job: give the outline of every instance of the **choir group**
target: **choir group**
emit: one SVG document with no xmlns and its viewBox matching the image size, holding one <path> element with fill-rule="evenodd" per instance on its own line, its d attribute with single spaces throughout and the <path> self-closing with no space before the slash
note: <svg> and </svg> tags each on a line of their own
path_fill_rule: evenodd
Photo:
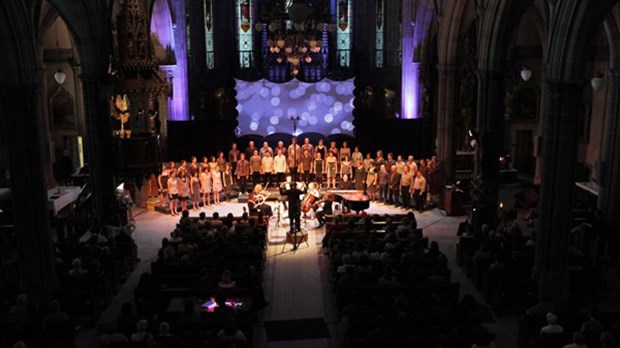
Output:
<svg viewBox="0 0 620 348">
<path fill-rule="evenodd" d="M 315 182 L 320 188 L 365 190 L 371 199 L 408 208 L 424 209 L 427 193 L 438 192 L 440 179 L 438 162 L 434 156 L 430 159 L 417 161 L 411 155 L 405 160 L 403 156 L 389 153 L 384 158 L 383 151 L 379 150 L 374 158 L 370 152 L 364 156 L 358 147 L 350 148 L 345 140 L 339 149 L 333 140 L 327 148 L 321 139 L 314 146 L 307 137 L 300 146 L 297 142 L 297 138 L 293 137 L 288 147 L 280 140 L 273 149 L 266 140 L 259 149 L 252 140 L 244 151 L 239 150 L 236 143 L 232 144 L 227 156 L 221 151 L 217 156 L 203 157 L 200 164 L 196 157 L 192 157 L 190 163 L 184 160 L 178 164 L 172 161 L 168 164 L 162 162 L 162 168 L 157 180 L 161 206 L 168 204 L 171 214 L 175 215 L 189 207 L 197 210 L 202 202 L 203 207 L 209 206 L 213 196 L 213 204 L 219 204 L 221 195 L 228 199 L 235 186 L 241 192 L 247 192 L 248 184 L 255 185 L 262 184 L 266 187 L 282 183 L 288 173 L 304 183 Z"/>
</svg>

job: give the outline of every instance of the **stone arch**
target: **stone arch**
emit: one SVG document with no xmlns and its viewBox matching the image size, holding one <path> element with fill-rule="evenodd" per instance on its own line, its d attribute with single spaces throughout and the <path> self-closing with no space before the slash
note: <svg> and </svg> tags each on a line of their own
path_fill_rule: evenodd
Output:
<svg viewBox="0 0 620 348">
<path fill-rule="evenodd" d="M 549 37 L 556 39 L 548 41 L 546 54 L 547 60 L 547 77 L 552 80 L 573 81 L 582 79 L 586 63 L 587 44 L 598 26 L 618 0 L 574 1 L 568 1 L 558 2 L 554 5 L 550 5 L 549 11 Z"/>
<path fill-rule="evenodd" d="M 438 65 L 455 65 L 459 56 L 458 50 L 463 33 L 463 28 L 468 28 L 475 18 L 466 18 L 466 9 L 468 5 L 473 4 L 471 0 L 451 1 L 445 4 L 441 14 L 438 18 L 440 22 L 438 45 Z"/>
<path fill-rule="evenodd" d="M 16 1 L 3 1 L 0 5 L 0 45 L 3 54 L 0 54 L 0 72 L 3 77 L 2 84 L 9 86 L 13 85 L 32 84 L 36 82 L 37 70 L 36 58 L 32 25 L 30 14 L 32 9 L 28 7 L 28 2 L 14 0 Z"/>
<path fill-rule="evenodd" d="M 55 7 L 67 26 L 73 37 L 81 60 L 81 72 L 80 76 L 84 105 L 85 129 L 85 150 L 91 174 L 89 182 L 92 190 L 93 204 L 97 216 L 105 217 L 111 216 L 110 211 L 114 197 L 114 188 L 112 168 L 109 164 L 113 162 L 112 151 L 112 141 L 109 116 L 107 109 L 108 101 L 104 97 L 109 87 L 108 77 L 109 55 L 111 51 L 111 29 L 110 18 L 112 2 L 107 0 L 96 0 L 85 2 L 77 2 L 69 0 L 46 0 Z"/>
<path fill-rule="evenodd" d="M 513 31 L 521 17 L 529 7 L 533 4 L 533 0 L 498 0 L 487 3 L 486 8 L 479 8 L 478 10 L 482 19 L 480 25 L 478 41 L 479 47 L 479 66 L 481 70 L 500 71 L 502 70 L 507 51 L 506 43 L 510 41 Z"/>
</svg>

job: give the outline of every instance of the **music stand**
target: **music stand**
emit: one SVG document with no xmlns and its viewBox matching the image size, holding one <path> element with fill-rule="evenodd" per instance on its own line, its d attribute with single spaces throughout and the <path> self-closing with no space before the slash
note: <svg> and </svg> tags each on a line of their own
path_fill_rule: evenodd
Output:
<svg viewBox="0 0 620 348">
<path fill-rule="evenodd" d="M 309 248 L 310 246 L 308 242 L 308 235 L 307 231 L 297 231 L 296 228 L 294 233 L 288 232 L 287 231 L 285 241 L 282 248 L 281 253 L 283 253 L 285 248 L 286 244 L 292 244 L 294 248 L 290 250 L 294 252 L 299 249 L 298 248 L 301 243 L 305 243 Z"/>
</svg>

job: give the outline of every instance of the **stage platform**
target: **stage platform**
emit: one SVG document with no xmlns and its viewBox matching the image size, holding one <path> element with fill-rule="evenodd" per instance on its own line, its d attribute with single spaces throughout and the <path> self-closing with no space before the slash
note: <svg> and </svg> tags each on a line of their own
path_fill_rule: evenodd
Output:
<svg viewBox="0 0 620 348">
<path fill-rule="evenodd" d="M 364 212 L 369 215 L 402 214 L 413 211 L 418 222 L 418 226 L 423 227 L 438 221 L 446 216 L 445 212 L 436 208 L 427 210 L 421 213 L 413 210 L 386 204 L 379 202 L 370 202 L 370 207 Z M 286 234 L 290 229 L 288 217 L 288 213 L 284 208 L 282 203 L 276 200 L 269 200 L 265 203 L 270 205 L 274 214 L 270 219 L 270 224 L 268 240 L 271 245 L 280 245 L 284 243 L 286 238 Z M 247 203 L 238 203 L 236 198 L 217 205 L 211 204 L 205 208 L 201 207 L 198 209 L 190 209 L 190 216 L 198 216 L 201 212 L 205 212 L 207 216 L 212 216 L 216 211 L 221 218 L 231 212 L 235 216 L 241 216 L 247 208 Z M 155 219 L 161 222 L 161 226 L 172 226 L 171 231 L 163 231 L 167 234 L 170 233 L 180 217 L 179 215 L 174 216 L 170 215 L 167 207 L 163 208 L 158 205 L 155 210 L 162 214 L 155 214 Z M 313 212 L 309 212 L 306 218 L 302 216 L 301 224 L 302 230 L 310 232 L 323 232 L 325 228 L 318 228 L 318 222 L 315 217 Z"/>
</svg>

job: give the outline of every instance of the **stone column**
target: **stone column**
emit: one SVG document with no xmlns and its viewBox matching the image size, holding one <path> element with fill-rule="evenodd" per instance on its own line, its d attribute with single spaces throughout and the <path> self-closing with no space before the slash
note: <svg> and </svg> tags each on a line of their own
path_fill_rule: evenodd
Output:
<svg viewBox="0 0 620 348">
<path fill-rule="evenodd" d="M 437 132 L 436 143 L 438 160 L 441 164 L 442 182 L 444 184 L 453 182 L 455 178 L 455 159 L 456 155 L 455 136 L 455 126 L 454 121 L 457 116 L 457 96 L 456 92 L 458 67 L 454 65 L 438 65 L 438 105 Z"/>
<path fill-rule="evenodd" d="M 610 69 L 608 73 L 607 102 L 607 114 L 605 122 L 603 145 L 601 157 L 603 161 L 601 188 L 598 203 L 598 208 L 603 212 L 605 221 L 610 231 L 614 230 L 617 231 L 620 226 L 617 216 L 620 216 L 620 70 L 616 69 Z"/>
<path fill-rule="evenodd" d="M 44 169 L 45 163 L 43 152 L 47 147 L 43 134 L 43 118 L 37 110 L 37 86 L 33 85 L 7 86 L 0 90 L 0 97 L 5 115 L 1 115 L 6 130 L 10 162 L 10 171 L 15 227 L 18 249 L 21 289 L 39 303 L 45 303 L 50 300 L 53 292 L 59 286 L 55 275 L 53 257 L 53 246 L 50 232 L 49 209 Z"/>
<path fill-rule="evenodd" d="M 568 287 L 567 254 L 572 218 L 572 199 L 574 183 L 574 170 L 578 141 L 579 115 L 582 110 L 583 90 L 584 84 L 580 82 L 548 81 L 546 87 L 545 129 L 543 136 L 544 143 L 543 147 L 544 169 L 542 179 L 539 212 L 540 217 L 537 228 L 538 233 L 534 271 L 534 277 L 538 281 L 541 299 L 550 299 L 558 304 L 564 303 L 568 298 Z"/>
<path fill-rule="evenodd" d="M 479 70 L 478 75 L 478 98 L 477 129 L 480 143 L 476 155 L 476 167 L 475 174 L 480 176 L 482 183 L 482 196 L 477 207 L 478 211 L 477 220 L 478 224 L 494 223 L 497 217 L 499 180 L 499 159 L 503 144 L 503 125 L 504 97 L 503 74 L 497 71 Z"/>
<path fill-rule="evenodd" d="M 95 216 L 99 218 L 104 222 L 109 218 L 114 197 L 113 165 L 112 146 L 112 132 L 110 126 L 108 104 L 105 96 L 102 96 L 103 91 L 101 83 L 108 80 L 105 76 L 101 76 L 82 74 L 81 78 L 83 90 L 86 130 L 87 137 L 85 138 L 87 158 L 90 173 L 89 182 L 91 189 Z"/>
</svg>

